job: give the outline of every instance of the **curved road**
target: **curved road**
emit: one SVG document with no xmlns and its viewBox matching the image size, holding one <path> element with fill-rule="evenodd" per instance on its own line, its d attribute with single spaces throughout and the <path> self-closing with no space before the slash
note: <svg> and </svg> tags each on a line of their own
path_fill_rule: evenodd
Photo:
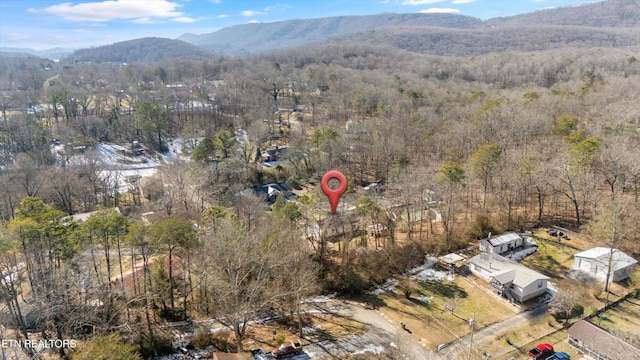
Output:
<svg viewBox="0 0 640 360">
<path fill-rule="evenodd" d="M 397 351 L 409 360 L 416 360 L 439 359 L 440 357 L 435 353 L 419 344 L 412 338 L 408 336 L 397 326 L 374 310 L 370 310 L 366 309 L 361 306 L 352 304 L 341 300 L 334 300 L 323 303 L 314 303 L 310 305 L 320 311 L 326 313 L 348 318 L 370 326 L 368 335 L 373 339 L 368 339 L 368 337 L 363 337 L 363 341 L 377 339 L 379 342 L 375 345 L 380 345 L 384 347 L 384 352 Z M 365 347 L 370 344 L 362 343 L 359 347 Z"/>
<path fill-rule="evenodd" d="M 394 346 L 407 359 L 413 360 L 434 359 L 467 359 L 471 335 L 467 335 L 456 340 L 448 347 L 436 353 L 422 346 L 397 326 L 376 311 L 366 309 L 361 306 L 338 300 L 333 300 L 328 302 L 309 304 L 314 310 L 348 318 L 369 325 L 369 338 L 363 337 L 360 347 L 365 347 L 367 341 L 377 341 L 376 345 L 384 346 L 385 351 L 390 351 Z M 474 332 L 473 337 L 474 346 L 493 340 L 511 329 L 523 326 L 528 322 L 533 321 L 545 316 L 549 306 L 545 304 L 529 311 L 519 313 L 505 320 Z"/>
</svg>

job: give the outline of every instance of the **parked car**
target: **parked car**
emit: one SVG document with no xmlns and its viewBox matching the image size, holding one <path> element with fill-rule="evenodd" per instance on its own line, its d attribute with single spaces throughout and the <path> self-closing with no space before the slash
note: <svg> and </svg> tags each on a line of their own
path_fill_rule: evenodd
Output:
<svg viewBox="0 0 640 360">
<path fill-rule="evenodd" d="M 263 349 L 261 348 L 257 349 L 251 350 L 251 353 L 254 359 L 255 360 L 268 360 L 267 355 Z"/>
<path fill-rule="evenodd" d="M 571 240 L 570 239 L 567 234 L 566 235 L 563 231 L 555 230 L 551 229 L 553 230 L 548 230 L 548 234 L 553 237 L 559 237 L 563 238 L 567 240 Z"/>
<path fill-rule="evenodd" d="M 569 360 L 571 359 L 570 355 L 564 352 L 557 352 L 555 353 L 546 359 L 547 360 Z"/>
<path fill-rule="evenodd" d="M 546 359 L 552 355 L 554 354 L 554 349 L 552 345 L 548 344 L 544 343 L 546 344 L 540 344 L 535 347 L 528 352 L 529 357 L 536 360 L 541 360 Z"/>
<path fill-rule="evenodd" d="M 302 353 L 302 347 L 299 342 L 293 343 L 295 342 L 286 342 L 278 347 L 273 349 L 271 353 L 276 358 L 282 358 L 291 355 L 296 355 Z"/>
</svg>

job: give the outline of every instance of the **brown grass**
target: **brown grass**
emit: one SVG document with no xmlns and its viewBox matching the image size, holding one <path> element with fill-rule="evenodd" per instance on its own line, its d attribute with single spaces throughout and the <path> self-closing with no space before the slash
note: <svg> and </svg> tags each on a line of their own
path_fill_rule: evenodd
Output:
<svg viewBox="0 0 640 360">
<path fill-rule="evenodd" d="M 503 320 L 513 315 L 513 310 L 503 303 L 495 299 L 463 279 L 457 277 L 453 282 L 445 281 L 439 284 L 435 283 L 423 283 L 419 285 L 418 294 L 432 296 L 432 301 L 428 304 L 422 304 L 405 298 L 398 289 L 392 293 L 385 293 L 379 297 L 385 304 L 380 310 L 397 326 L 403 321 L 412 332 L 413 338 L 432 349 L 436 349 L 438 345 L 451 341 L 456 338 L 469 334 L 471 330 L 468 321 L 475 313 L 476 328 L 481 328 Z M 449 296 L 451 291 L 461 291 L 459 300 L 454 312 L 444 309 L 445 303 L 453 303 L 453 297 Z M 419 296 L 414 294 L 412 298 Z"/>
</svg>

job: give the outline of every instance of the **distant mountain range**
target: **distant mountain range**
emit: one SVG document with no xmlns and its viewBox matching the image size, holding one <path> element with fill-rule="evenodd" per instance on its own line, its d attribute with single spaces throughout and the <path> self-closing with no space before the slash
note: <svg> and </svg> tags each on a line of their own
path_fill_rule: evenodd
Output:
<svg viewBox="0 0 640 360">
<path fill-rule="evenodd" d="M 493 52 L 512 51 L 529 51 L 567 47 L 621 47 L 640 46 L 640 0 L 608 0 L 584 5 L 554 8 L 508 17 L 495 18 L 484 21 L 473 17 L 450 14 L 426 14 L 416 13 L 404 14 L 386 13 L 375 15 L 335 17 L 237 25 L 206 34 L 184 34 L 176 40 L 160 38 L 144 38 L 76 51 L 66 58 L 70 61 L 155 62 L 170 59 L 201 59 L 217 55 L 239 56 L 295 47 L 312 46 L 325 43 L 385 45 L 415 52 L 442 55 L 474 55 Z M 12 49 L 0 48 L 0 55 L 33 55 L 57 59 L 53 48 L 48 54 L 27 49 Z M 58 49 L 62 55 L 65 49 Z"/>
<path fill-rule="evenodd" d="M 189 34 L 181 35 L 179 39 L 218 53 L 231 56 L 270 51 L 278 49 L 307 45 L 319 44 L 337 36 L 343 36 L 349 34 L 383 28 L 402 26 L 406 27 L 421 26 L 428 26 L 452 29 L 469 29 L 481 26 L 482 20 L 475 18 L 461 15 L 443 14 L 422 14 L 418 13 L 404 14 L 384 13 L 379 15 L 347 16 L 298 20 L 291 20 L 268 23 L 257 23 L 238 25 L 222 29 L 212 33 L 199 35 Z"/>
<path fill-rule="evenodd" d="M 26 48 L 16 48 L 0 47 L 0 56 L 11 57 L 38 57 L 51 59 L 53 60 L 57 60 L 66 56 L 72 53 L 74 49 L 59 48 L 55 48 L 43 50 L 37 50 Z"/>
<path fill-rule="evenodd" d="M 554 8 L 509 17 L 495 18 L 484 21 L 472 17 L 450 14 L 399 14 L 385 13 L 377 15 L 336 17 L 238 25 L 203 35 L 183 34 L 179 39 L 221 54 L 234 56 L 300 46 L 309 46 L 329 41 L 343 43 L 354 42 L 393 46 L 420 52 L 444 55 L 462 55 L 511 50 L 535 50 L 547 47 L 574 46 L 621 46 L 640 45 L 640 0 L 609 0 L 585 5 Z"/>
</svg>

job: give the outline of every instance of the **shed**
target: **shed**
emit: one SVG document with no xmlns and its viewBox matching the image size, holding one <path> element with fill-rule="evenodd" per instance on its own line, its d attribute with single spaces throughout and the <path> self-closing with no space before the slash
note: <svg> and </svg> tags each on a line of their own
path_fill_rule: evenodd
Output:
<svg viewBox="0 0 640 360">
<path fill-rule="evenodd" d="M 597 247 L 578 253 L 574 255 L 574 264 L 573 268 L 583 271 L 603 280 L 607 280 L 607 273 L 611 274 L 610 281 L 617 282 L 623 280 L 630 276 L 633 272 L 637 263 L 635 259 L 617 249 L 613 249 L 605 247 Z"/>
</svg>

